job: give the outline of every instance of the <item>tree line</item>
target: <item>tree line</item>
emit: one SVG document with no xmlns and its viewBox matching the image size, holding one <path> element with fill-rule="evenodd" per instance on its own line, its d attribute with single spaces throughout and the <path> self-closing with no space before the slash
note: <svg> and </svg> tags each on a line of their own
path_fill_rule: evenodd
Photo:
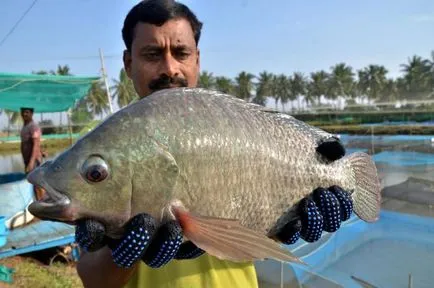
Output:
<svg viewBox="0 0 434 288">
<path fill-rule="evenodd" d="M 406 63 L 400 64 L 400 76 L 395 79 L 389 76 L 389 70 L 382 65 L 372 64 L 358 70 L 346 63 L 338 63 L 327 70 L 314 71 L 310 73 L 295 72 L 290 75 L 282 73 L 278 74 L 264 70 L 257 75 L 243 70 L 234 78 L 214 74 L 208 71 L 200 72 L 198 87 L 217 90 L 265 106 L 267 98 L 273 99 L 276 109 L 288 111 L 287 106 L 291 103 L 290 112 L 302 111 L 311 107 L 323 107 L 329 105 L 333 107 L 343 101 L 348 105 L 355 104 L 360 101 L 381 102 L 392 102 L 396 100 L 434 100 L 434 49 L 428 59 L 418 55 L 409 56 Z M 76 123 L 85 123 L 109 111 L 109 105 L 103 80 L 93 83 L 86 95 L 73 110 L 72 121 Z M 113 79 L 114 84 L 110 89 L 112 101 L 116 101 L 119 107 L 123 107 L 138 98 L 131 81 L 127 76 L 123 68 L 121 69 L 117 78 Z M 58 65 L 57 70 L 44 71 L 31 71 L 36 74 L 72 75 L 69 65 Z M 18 113 L 6 112 L 10 121 L 15 122 L 19 117 Z"/>
<path fill-rule="evenodd" d="M 400 64 L 400 76 L 395 78 L 389 76 L 389 70 L 382 65 L 371 64 L 361 69 L 356 69 L 345 63 L 338 63 L 327 70 L 314 71 L 310 73 L 295 72 L 290 75 L 281 73 L 277 74 L 267 71 L 263 71 L 256 75 L 243 70 L 234 78 L 214 74 L 208 71 L 201 71 L 198 86 L 204 88 L 217 90 L 265 106 L 267 98 L 274 99 L 275 107 L 279 109 L 278 105 L 280 102 L 281 110 L 288 111 L 287 103 L 296 103 L 290 107 L 292 112 L 303 110 L 309 107 L 322 107 L 326 105 L 333 105 L 340 101 L 344 101 L 348 105 L 369 101 L 374 103 L 385 102 L 392 102 L 398 100 L 434 100 L 434 49 L 428 59 L 417 55 L 408 58 L 406 63 Z M 119 78 L 113 88 L 113 99 L 117 99 L 118 107 L 123 107 L 137 97 L 131 81 L 122 69 L 120 73 Z"/>
<path fill-rule="evenodd" d="M 324 106 L 323 102 L 332 103 L 339 99 L 353 105 L 359 102 L 392 102 L 398 100 L 421 100 L 434 99 L 434 51 L 432 51 L 430 60 L 417 55 L 410 57 L 406 63 L 400 65 L 401 75 L 395 79 L 388 76 L 389 72 L 385 66 L 375 64 L 371 64 L 366 67 L 357 70 L 345 63 L 338 63 L 330 68 L 329 71 L 323 70 L 315 71 L 308 74 L 295 72 L 290 75 L 273 73 L 268 71 L 263 71 L 257 75 L 244 71 L 240 72 L 234 79 L 223 76 L 216 76 L 207 71 L 203 71 L 200 76 L 200 87 L 217 90 L 235 95 L 240 98 L 262 105 L 266 104 L 266 98 L 270 97 L 275 100 L 276 110 L 280 102 L 283 111 L 287 102 L 294 101 L 298 104 L 291 108 L 292 111 L 303 110 L 309 106 L 313 107 Z"/>
</svg>

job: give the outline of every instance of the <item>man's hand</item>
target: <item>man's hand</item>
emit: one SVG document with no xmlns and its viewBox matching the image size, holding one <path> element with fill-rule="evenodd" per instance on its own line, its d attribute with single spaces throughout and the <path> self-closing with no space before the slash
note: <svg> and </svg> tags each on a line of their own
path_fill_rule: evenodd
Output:
<svg viewBox="0 0 434 288">
<path fill-rule="evenodd" d="M 35 162 L 34 161 L 30 161 L 26 167 L 25 168 L 25 173 L 29 173 L 30 172 L 34 169 L 35 165 Z"/>
<path fill-rule="evenodd" d="M 105 237 L 105 230 L 103 225 L 98 222 L 91 220 L 82 221 L 78 223 L 76 231 L 76 240 L 80 247 L 90 252 L 98 250 L 106 245 L 110 248 L 114 263 L 119 267 L 128 268 L 132 266 L 140 260 L 149 266 L 155 268 L 163 266 L 173 259 L 192 259 L 201 255 L 205 252 L 190 242 L 186 242 L 181 245 L 183 239 L 182 230 L 178 223 L 175 221 L 168 222 L 156 229 L 155 219 L 146 213 L 135 215 L 125 226 L 125 233 L 121 239 L 115 240 Z"/>
<path fill-rule="evenodd" d="M 281 241 L 286 244 L 294 244 L 301 238 L 308 242 L 315 242 L 320 239 L 323 231 L 330 232 L 336 232 L 340 227 L 341 223 L 349 219 L 353 210 L 353 203 L 350 194 L 338 186 L 332 186 L 327 189 L 321 188 L 315 189 L 312 194 L 302 200 L 298 206 L 297 215 L 298 217 L 286 224 L 277 237 Z"/>
</svg>

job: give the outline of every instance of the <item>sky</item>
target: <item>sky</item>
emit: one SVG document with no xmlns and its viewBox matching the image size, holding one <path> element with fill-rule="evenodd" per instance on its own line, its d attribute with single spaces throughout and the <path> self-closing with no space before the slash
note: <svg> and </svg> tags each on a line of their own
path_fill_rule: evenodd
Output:
<svg viewBox="0 0 434 288">
<path fill-rule="evenodd" d="M 242 70 L 257 74 L 263 71 L 290 74 L 297 71 L 307 74 L 318 69 L 328 70 L 337 63 L 344 62 L 358 69 L 373 63 L 383 65 L 388 69 L 390 78 L 400 76 L 400 64 L 407 62 L 408 58 L 415 54 L 428 58 L 434 47 L 434 0 L 372 0 L 358 1 L 330 0 L 326 1 L 300 0 L 186 0 L 180 2 L 187 4 L 204 24 L 199 46 L 201 50 L 201 69 L 217 74 L 234 78 Z M 55 70 L 58 65 L 68 65 L 74 75 L 89 76 L 101 75 L 101 63 L 98 55 L 100 47 L 105 55 L 105 64 L 109 79 L 118 78 L 122 65 L 122 52 L 124 48 L 121 33 L 124 18 L 128 12 L 138 1 L 118 0 L 38 0 L 10 35 L 4 40 L 6 35 L 35 0 L 0 0 L 0 72 L 23 73 L 39 70 Z M 5 125 L 5 116 L 0 114 L 0 127 Z"/>
</svg>

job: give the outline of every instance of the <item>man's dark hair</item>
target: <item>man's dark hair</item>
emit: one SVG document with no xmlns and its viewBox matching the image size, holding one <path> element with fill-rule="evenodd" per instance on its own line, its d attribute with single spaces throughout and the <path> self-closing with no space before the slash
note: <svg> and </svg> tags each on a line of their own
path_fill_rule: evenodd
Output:
<svg viewBox="0 0 434 288">
<path fill-rule="evenodd" d="M 135 28 L 138 22 L 153 24 L 157 26 L 161 26 L 168 21 L 177 18 L 185 18 L 191 25 L 194 35 L 196 46 L 198 45 L 200 38 L 202 26 L 202 22 L 200 22 L 192 11 L 184 4 L 171 0 L 144 0 L 137 4 L 130 10 L 125 19 L 122 31 L 122 36 L 125 44 L 128 51 L 131 51 L 131 48 L 135 33 Z"/>
</svg>

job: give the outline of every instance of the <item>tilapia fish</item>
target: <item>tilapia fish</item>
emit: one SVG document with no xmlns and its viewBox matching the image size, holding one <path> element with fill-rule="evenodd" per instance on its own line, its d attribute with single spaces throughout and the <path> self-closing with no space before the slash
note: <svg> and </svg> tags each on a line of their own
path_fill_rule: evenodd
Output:
<svg viewBox="0 0 434 288">
<path fill-rule="evenodd" d="M 185 237 L 210 254 L 222 259 L 240 261 L 271 258 L 283 261 L 299 261 L 273 238 L 288 220 L 296 216 L 295 210 L 299 201 L 318 187 L 340 186 L 351 193 L 355 213 L 368 223 L 377 220 L 380 207 L 380 188 L 376 167 L 368 154 L 356 153 L 343 157 L 344 150 L 337 137 L 288 116 L 219 92 L 196 88 L 173 88 L 156 92 L 114 113 L 63 153 L 32 171 L 28 176 L 29 182 L 46 189 L 48 197 L 30 205 L 29 211 L 39 218 L 70 223 L 83 218 L 91 218 L 105 225 L 107 236 L 118 239 L 127 220 L 138 213 L 145 212 L 157 218 L 160 224 L 175 219 L 180 223 Z"/>
</svg>

